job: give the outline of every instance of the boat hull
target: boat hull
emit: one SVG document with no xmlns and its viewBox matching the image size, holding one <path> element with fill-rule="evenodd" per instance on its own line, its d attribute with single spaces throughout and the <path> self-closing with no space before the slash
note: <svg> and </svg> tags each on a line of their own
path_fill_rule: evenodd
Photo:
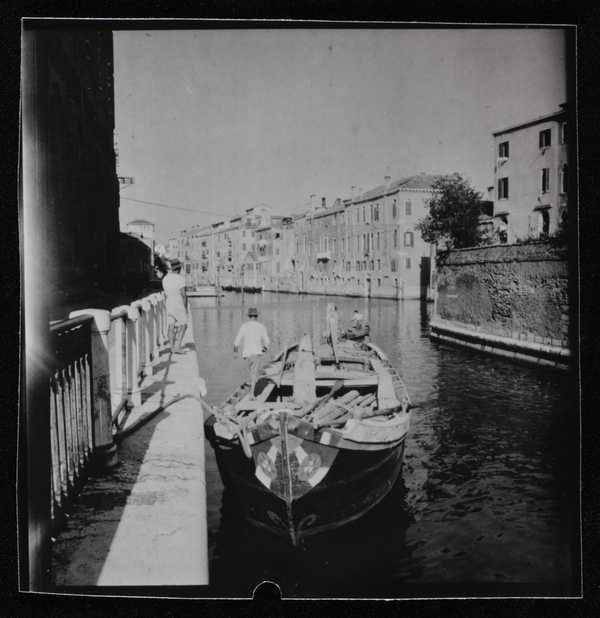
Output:
<svg viewBox="0 0 600 618">
<path fill-rule="evenodd" d="M 258 454 L 262 452 L 260 444 L 252 446 L 253 459 L 246 457 L 239 445 L 218 439 L 210 422 L 207 426 L 207 436 L 213 446 L 221 476 L 225 485 L 236 494 L 243 509 L 245 518 L 254 525 L 278 535 L 288 537 L 294 545 L 304 537 L 332 530 L 347 524 L 361 517 L 382 500 L 394 486 L 402 467 L 404 444 L 404 437 L 388 448 L 370 451 L 340 449 L 306 441 L 302 445 L 308 451 L 318 449 L 322 456 L 327 457 L 325 450 L 335 451 L 329 457 L 332 463 L 323 479 L 314 487 L 294 499 L 283 497 L 265 486 L 257 477 L 255 464 Z"/>
</svg>

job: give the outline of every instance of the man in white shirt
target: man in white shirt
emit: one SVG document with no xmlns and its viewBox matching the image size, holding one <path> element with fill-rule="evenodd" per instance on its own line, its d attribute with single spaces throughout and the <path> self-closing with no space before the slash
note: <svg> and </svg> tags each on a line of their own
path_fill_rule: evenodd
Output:
<svg viewBox="0 0 600 618">
<path fill-rule="evenodd" d="M 182 263 L 176 259 L 171 261 L 171 271 L 166 274 L 161 281 L 166 298 L 166 305 L 168 317 L 168 336 L 172 351 L 179 354 L 183 352 L 181 345 L 185 333 L 187 328 L 187 298 L 185 290 L 185 278 L 180 274 L 182 267 Z"/>
<path fill-rule="evenodd" d="M 263 324 L 258 321 L 258 312 L 256 308 L 249 308 L 248 313 L 249 320 L 244 323 L 240 328 L 234 341 L 234 352 L 238 351 L 241 344 L 242 358 L 248 360 L 250 376 L 250 398 L 254 399 L 254 390 L 260 365 L 260 358 L 268 348 L 270 342 L 267 331 Z"/>
</svg>

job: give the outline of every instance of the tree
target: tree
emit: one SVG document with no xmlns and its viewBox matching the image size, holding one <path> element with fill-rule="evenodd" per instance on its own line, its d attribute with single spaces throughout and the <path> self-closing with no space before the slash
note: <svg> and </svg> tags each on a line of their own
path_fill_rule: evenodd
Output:
<svg viewBox="0 0 600 618">
<path fill-rule="evenodd" d="M 461 248 L 475 246 L 481 242 L 481 233 L 478 227 L 479 217 L 481 213 L 481 194 L 473 189 L 468 181 L 457 173 L 453 174 L 439 177 L 432 185 L 433 196 L 426 203 L 428 210 L 427 216 L 419 221 L 416 227 L 426 242 L 435 243 L 445 242 L 448 248 Z"/>
</svg>

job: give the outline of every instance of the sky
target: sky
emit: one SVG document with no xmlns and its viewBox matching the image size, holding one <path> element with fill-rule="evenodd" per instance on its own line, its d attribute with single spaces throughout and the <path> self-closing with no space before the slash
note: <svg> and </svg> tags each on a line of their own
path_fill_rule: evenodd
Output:
<svg viewBox="0 0 600 618">
<path fill-rule="evenodd" d="M 483 194 L 493 181 L 493 131 L 556 111 L 566 99 L 565 49 L 561 29 L 516 29 L 204 30 L 118 31 L 114 33 L 116 126 L 119 155 L 119 176 L 134 176 L 134 185 L 121 190 L 121 229 L 132 219 L 144 218 L 156 224 L 156 237 L 164 243 L 182 229 L 223 220 L 259 203 L 269 204 L 275 213 L 286 214 L 304 210 L 312 193 L 331 202 L 337 197 L 350 197 L 352 185 L 367 190 L 381 183 L 387 173 L 394 179 L 422 172 L 437 174 L 460 172 Z M 192 211 L 143 204 L 132 200 L 155 202 Z"/>
</svg>

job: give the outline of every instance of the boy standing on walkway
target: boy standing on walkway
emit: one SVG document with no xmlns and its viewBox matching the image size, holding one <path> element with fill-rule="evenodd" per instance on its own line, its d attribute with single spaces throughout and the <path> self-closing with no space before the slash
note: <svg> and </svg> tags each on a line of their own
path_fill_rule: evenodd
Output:
<svg viewBox="0 0 600 618">
<path fill-rule="evenodd" d="M 267 331 L 263 324 L 258 321 L 258 312 L 256 308 L 249 308 L 248 313 L 249 320 L 244 323 L 240 328 L 234 342 L 234 352 L 237 352 L 241 344 L 242 347 L 242 358 L 248 360 L 250 377 L 250 399 L 254 399 L 254 390 L 258 374 L 260 363 L 260 358 L 268 348 L 270 342 Z"/>
<path fill-rule="evenodd" d="M 166 297 L 166 305 L 168 317 L 168 336 L 172 352 L 183 353 L 181 345 L 185 333 L 187 328 L 187 298 L 185 290 L 185 278 L 180 274 L 182 267 L 182 263 L 176 259 L 171 261 L 171 271 L 164 276 L 162 280 L 162 284 Z"/>
</svg>

